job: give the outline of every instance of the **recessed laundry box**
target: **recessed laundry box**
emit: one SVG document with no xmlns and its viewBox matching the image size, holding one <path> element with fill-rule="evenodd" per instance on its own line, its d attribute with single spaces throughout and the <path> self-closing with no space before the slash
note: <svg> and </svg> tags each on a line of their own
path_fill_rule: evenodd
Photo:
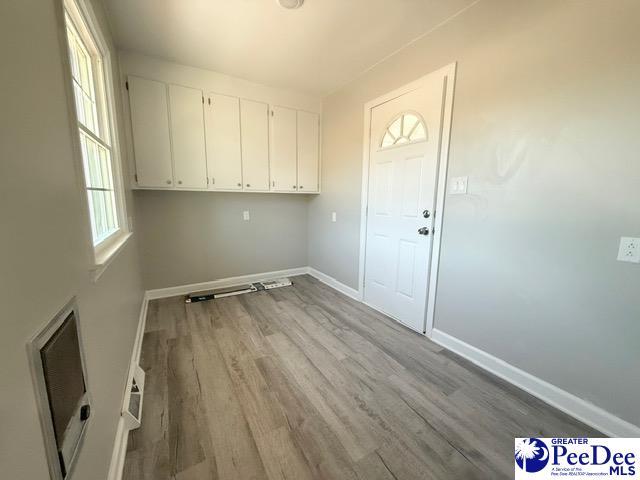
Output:
<svg viewBox="0 0 640 480">
<path fill-rule="evenodd" d="M 31 361 L 34 384 L 49 466 L 52 479 L 64 479 L 69 476 L 79 452 L 90 416 L 90 402 L 86 380 L 86 374 L 78 322 L 79 317 L 76 304 L 74 299 L 40 331 L 28 345 Z"/>
</svg>

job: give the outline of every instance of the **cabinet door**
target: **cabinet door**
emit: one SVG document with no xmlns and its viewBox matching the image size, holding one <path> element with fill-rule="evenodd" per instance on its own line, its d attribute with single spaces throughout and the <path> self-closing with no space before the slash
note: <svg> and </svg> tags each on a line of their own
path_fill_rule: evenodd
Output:
<svg viewBox="0 0 640 480">
<path fill-rule="evenodd" d="M 137 179 L 138 185 L 144 187 L 172 187 L 173 178 L 169 129 L 169 121 L 166 84 L 133 76 L 129 76 L 128 80 L 133 142 Z"/>
<path fill-rule="evenodd" d="M 268 105 L 264 103 L 241 99 L 240 103 L 241 113 L 241 131 L 242 165 L 243 189 L 249 191 L 269 191 L 269 145 L 268 122 Z"/>
<path fill-rule="evenodd" d="M 296 129 L 296 111 L 288 108 L 280 107 L 272 107 L 270 127 L 270 164 L 271 190 L 275 191 L 292 192 L 297 191 L 297 164 Z"/>
<path fill-rule="evenodd" d="M 305 192 L 319 192 L 319 114 L 297 111 L 297 133 L 298 181 L 298 191 Z"/>
<path fill-rule="evenodd" d="M 169 86 L 171 136 L 173 151 L 174 173 L 174 186 L 178 188 L 195 189 L 207 189 L 207 181 L 204 125 L 203 112 L 203 98 L 201 90 L 173 85 Z"/>
<path fill-rule="evenodd" d="M 210 180 L 208 188 L 218 190 L 242 190 L 242 175 L 239 98 L 216 94 L 210 94 L 205 105 L 206 143 L 207 168 Z"/>
</svg>

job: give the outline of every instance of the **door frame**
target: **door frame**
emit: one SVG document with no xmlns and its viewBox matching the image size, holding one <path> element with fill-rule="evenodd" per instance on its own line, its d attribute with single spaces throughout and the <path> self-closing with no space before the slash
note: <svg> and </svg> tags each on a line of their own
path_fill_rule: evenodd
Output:
<svg viewBox="0 0 640 480">
<path fill-rule="evenodd" d="M 419 88 L 426 84 L 427 78 L 435 74 L 442 75 L 445 81 L 440 140 L 438 155 L 436 205 L 434 211 L 434 228 L 429 276 L 429 286 L 426 310 L 425 335 L 430 338 L 434 327 L 435 305 L 443 220 L 450 142 L 457 62 L 453 62 L 397 89 L 371 100 L 364 105 L 364 123 L 362 173 L 360 238 L 358 292 L 362 302 L 366 304 L 364 287 L 368 209 L 370 157 L 371 122 L 373 108 Z"/>
</svg>

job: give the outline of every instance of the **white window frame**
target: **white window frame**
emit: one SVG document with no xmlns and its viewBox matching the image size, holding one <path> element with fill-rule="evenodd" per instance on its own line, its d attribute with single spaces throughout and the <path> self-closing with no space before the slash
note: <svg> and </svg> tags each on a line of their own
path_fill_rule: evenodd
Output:
<svg viewBox="0 0 640 480">
<path fill-rule="evenodd" d="M 395 116 L 388 123 L 378 144 L 378 151 L 386 150 L 428 141 L 429 133 L 425 122 L 421 114 L 413 110 L 407 110 L 401 112 Z M 395 139 L 396 143 L 387 146 L 383 145 L 387 133 L 394 135 L 390 130 L 391 126 L 398 120 L 404 121 L 404 117 L 408 115 L 413 115 L 419 120 L 412 129 L 409 136 L 403 135 L 402 129 L 400 136 Z M 425 136 L 422 138 L 415 140 L 411 140 L 410 137 L 418 126 L 418 125 L 422 125 Z M 403 137 L 408 139 L 406 142 L 397 143 L 397 140 Z M 400 127 L 404 129 L 404 126 Z"/>
<path fill-rule="evenodd" d="M 96 94 L 98 104 L 97 113 L 100 128 L 109 132 L 110 145 L 105 145 L 104 140 L 93 135 L 78 119 L 71 68 L 68 64 L 68 88 L 71 93 L 74 119 L 78 134 L 78 146 L 81 145 L 80 136 L 83 132 L 102 145 L 108 147 L 111 155 L 111 165 L 118 229 L 95 245 L 93 240 L 92 227 L 88 229 L 90 243 L 94 258 L 94 268 L 99 276 L 110 262 L 122 248 L 131 236 L 124 187 L 120 145 L 118 134 L 117 116 L 111 54 L 109 44 L 100 29 L 97 19 L 89 2 L 85 0 L 62 0 L 65 43 L 65 50 L 69 59 L 69 52 L 66 23 L 67 14 L 87 48 L 95 47 L 95 51 L 90 51 L 94 76 L 101 92 Z M 84 159 L 80 148 L 79 154 L 80 170 L 82 174 L 82 184 L 85 194 L 87 220 L 92 223 L 89 199 L 89 192 L 85 179 Z"/>
</svg>

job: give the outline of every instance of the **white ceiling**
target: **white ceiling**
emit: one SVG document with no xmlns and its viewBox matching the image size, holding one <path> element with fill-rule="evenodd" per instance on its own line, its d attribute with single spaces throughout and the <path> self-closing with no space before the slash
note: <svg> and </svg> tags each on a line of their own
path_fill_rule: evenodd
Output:
<svg viewBox="0 0 640 480">
<path fill-rule="evenodd" d="M 307 0 L 299 10 L 284 10 L 273 0 L 104 0 L 118 47 L 184 64 L 208 69 L 276 87 L 288 88 L 318 95 L 324 95 L 342 86 L 376 63 L 471 4 L 475 0 Z"/>
</svg>

